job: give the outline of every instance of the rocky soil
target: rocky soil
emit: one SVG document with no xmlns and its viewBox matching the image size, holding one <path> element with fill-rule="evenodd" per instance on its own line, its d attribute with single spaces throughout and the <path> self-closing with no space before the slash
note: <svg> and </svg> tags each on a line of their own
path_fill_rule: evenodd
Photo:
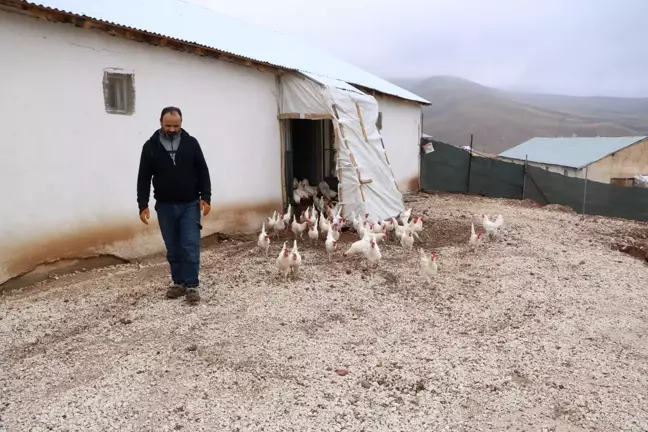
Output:
<svg viewBox="0 0 648 432">
<path fill-rule="evenodd" d="M 382 246 L 383 262 L 377 270 L 368 270 L 362 259 L 337 257 L 329 264 L 323 246 L 300 242 L 304 263 L 300 277 L 285 284 L 277 275 L 273 262 L 283 241 L 273 241 L 268 259 L 256 251 L 256 237 L 216 242 L 203 252 L 203 303 L 194 307 L 163 297 L 168 280 L 168 265 L 160 259 L 70 275 L 0 296 L 0 431 L 302 431 L 561 430 L 648 430 L 648 268 L 645 261 L 619 251 L 617 244 L 648 237 L 648 229 L 644 224 L 534 208 L 524 202 L 444 195 L 421 195 L 408 198 L 415 214 L 425 215 L 424 249 L 438 253 L 441 271 L 429 286 L 418 272 L 419 254 L 391 243 Z M 499 237 L 485 242 L 476 254 L 467 250 L 471 219 L 482 212 L 503 215 L 507 224 Z M 354 234 L 343 234 L 341 249 L 355 239 Z"/>
</svg>

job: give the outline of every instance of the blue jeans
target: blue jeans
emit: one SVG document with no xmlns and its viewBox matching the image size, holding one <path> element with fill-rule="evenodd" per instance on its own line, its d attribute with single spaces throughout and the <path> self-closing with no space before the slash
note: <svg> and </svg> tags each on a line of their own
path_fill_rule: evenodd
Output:
<svg viewBox="0 0 648 432">
<path fill-rule="evenodd" d="M 167 251 L 167 261 L 169 262 L 173 283 L 189 288 L 197 288 L 199 284 L 200 251 L 201 241 L 200 231 L 202 227 L 200 223 L 200 207 L 199 200 L 185 203 L 156 202 L 155 207 L 161 232 Z"/>
</svg>

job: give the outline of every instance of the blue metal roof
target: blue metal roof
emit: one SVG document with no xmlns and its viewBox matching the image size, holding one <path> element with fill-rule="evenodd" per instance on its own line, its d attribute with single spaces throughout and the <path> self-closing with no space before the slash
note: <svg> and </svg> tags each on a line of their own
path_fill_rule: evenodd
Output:
<svg viewBox="0 0 648 432">
<path fill-rule="evenodd" d="M 259 27 L 182 0 L 22 0 L 27 3 L 93 19 L 181 41 L 199 45 L 235 55 L 281 67 L 343 81 L 365 87 L 402 98 L 426 104 L 430 102 L 414 94 L 315 47 L 305 44 L 298 40 L 276 32 Z"/>
<path fill-rule="evenodd" d="M 528 155 L 528 160 L 532 162 L 576 168 L 583 168 L 609 155 L 646 138 L 646 136 L 629 137 L 536 137 L 503 152 L 497 156 L 524 160 Z"/>
</svg>

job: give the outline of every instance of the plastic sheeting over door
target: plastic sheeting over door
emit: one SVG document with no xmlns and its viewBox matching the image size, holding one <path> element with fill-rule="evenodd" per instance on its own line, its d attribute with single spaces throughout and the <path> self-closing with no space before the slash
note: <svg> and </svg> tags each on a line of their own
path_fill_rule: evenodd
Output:
<svg viewBox="0 0 648 432">
<path fill-rule="evenodd" d="M 344 82 L 308 74 L 308 76 L 284 75 L 281 79 L 280 114 L 292 115 L 299 114 L 300 118 L 332 117 L 336 136 L 338 191 L 343 216 L 349 218 L 354 211 L 357 215 L 368 213 L 371 220 L 382 220 L 396 216 L 404 210 L 402 196 L 397 186 L 382 139 L 376 125 L 379 110 L 377 101 L 371 96 L 366 94 Z"/>
</svg>

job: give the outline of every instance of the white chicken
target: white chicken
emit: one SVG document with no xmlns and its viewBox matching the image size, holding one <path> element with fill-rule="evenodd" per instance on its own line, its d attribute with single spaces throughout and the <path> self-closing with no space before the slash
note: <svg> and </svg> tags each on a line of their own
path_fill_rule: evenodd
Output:
<svg viewBox="0 0 648 432">
<path fill-rule="evenodd" d="M 275 221 L 275 223 L 273 227 L 273 231 L 274 231 L 276 237 L 278 238 L 280 232 L 284 231 L 285 230 L 287 226 L 283 219 L 283 215 L 280 215 Z"/>
<path fill-rule="evenodd" d="M 303 179 L 301 183 L 301 187 L 308 197 L 310 198 L 315 196 L 317 192 L 317 188 L 312 186 L 310 186 L 308 179 Z"/>
<path fill-rule="evenodd" d="M 297 274 L 302 263 L 302 259 L 301 255 L 298 250 L 297 245 L 297 240 L 294 240 L 293 247 L 290 251 L 290 268 L 295 275 Z"/>
<path fill-rule="evenodd" d="M 390 233 L 393 232 L 397 224 L 397 223 L 394 218 L 384 221 L 384 225 L 386 229 L 386 232 Z"/>
<path fill-rule="evenodd" d="M 369 243 L 369 247 L 364 251 L 364 255 L 367 260 L 369 265 L 373 266 L 378 264 L 382 257 L 380 249 L 375 239 L 371 239 Z"/>
<path fill-rule="evenodd" d="M 411 216 L 412 208 L 408 208 L 408 209 L 400 214 L 400 220 L 403 225 L 407 225 Z"/>
<path fill-rule="evenodd" d="M 409 227 L 405 228 L 405 232 L 401 235 L 400 240 L 401 246 L 405 249 L 412 249 L 414 241 L 413 233 Z"/>
<path fill-rule="evenodd" d="M 337 242 L 333 237 L 333 232 L 330 225 L 328 227 L 327 235 L 325 243 L 325 247 L 328 254 L 329 260 L 330 262 L 331 260 L 331 256 L 337 249 Z"/>
<path fill-rule="evenodd" d="M 284 278 L 287 279 L 291 269 L 291 263 L 289 250 L 286 246 L 287 242 L 284 242 L 283 246 L 276 260 L 276 264 L 280 274 L 283 274 Z"/>
<path fill-rule="evenodd" d="M 296 204 L 300 204 L 303 196 L 302 195 L 298 187 L 293 190 L 293 200 Z"/>
<path fill-rule="evenodd" d="M 377 222 L 377 223 L 370 225 L 370 227 L 373 233 L 381 233 L 386 232 L 386 226 L 380 221 Z"/>
<path fill-rule="evenodd" d="M 384 232 L 382 233 L 377 233 L 373 234 L 373 237 L 377 243 L 378 242 L 384 241 L 384 240 L 389 238 L 389 237 L 388 233 Z"/>
<path fill-rule="evenodd" d="M 317 227 L 317 223 L 311 225 L 310 222 L 307 222 L 309 227 L 308 235 L 311 242 L 312 243 L 313 241 L 317 241 L 319 237 L 319 233 Z"/>
<path fill-rule="evenodd" d="M 273 230 L 278 216 L 276 211 L 274 211 L 272 216 L 267 217 L 268 230 Z"/>
<path fill-rule="evenodd" d="M 438 266 L 436 262 L 436 254 L 432 253 L 429 259 L 426 254 L 422 248 L 419 248 L 421 256 L 420 261 L 421 271 L 424 277 L 427 279 L 428 283 L 430 282 L 432 277 L 436 275 L 438 271 Z"/>
<path fill-rule="evenodd" d="M 340 233 L 339 228 L 339 224 L 335 223 L 333 223 L 332 226 L 332 234 L 335 241 L 339 241 Z"/>
<path fill-rule="evenodd" d="M 394 228 L 396 238 L 399 239 L 406 231 L 406 230 L 409 226 L 409 224 L 401 225 L 394 219 L 392 219 L 392 222 L 395 227 L 395 230 Z"/>
<path fill-rule="evenodd" d="M 422 232 L 423 228 L 424 216 L 419 216 L 421 217 L 414 217 L 412 221 L 412 229 L 413 233 L 417 233 Z"/>
<path fill-rule="evenodd" d="M 472 249 L 472 250 L 476 250 L 480 243 L 481 243 L 481 239 L 483 234 L 484 233 L 480 231 L 477 235 L 474 228 L 474 223 L 471 222 L 471 233 L 469 241 L 469 244 Z"/>
<path fill-rule="evenodd" d="M 289 203 L 285 214 L 283 214 L 283 220 L 286 225 L 290 223 L 290 221 L 292 214 L 292 207 L 290 203 Z"/>
<path fill-rule="evenodd" d="M 310 225 L 314 225 L 316 226 L 318 214 L 314 204 L 313 205 L 309 215 L 308 220 L 310 224 Z"/>
<path fill-rule="evenodd" d="M 258 238 L 258 247 L 265 252 L 266 257 L 267 257 L 270 244 L 270 240 L 269 237 L 266 232 L 265 227 L 265 221 L 262 225 L 262 230 Z"/>
<path fill-rule="evenodd" d="M 325 181 L 321 181 L 318 185 L 320 193 L 325 197 L 329 199 L 333 199 L 337 196 L 337 192 L 331 190 L 329 185 Z"/>
<path fill-rule="evenodd" d="M 493 223 L 486 214 L 482 214 L 482 225 L 484 229 L 489 236 L 497 235 L 499 229 L 503 224 L 503 217 L 499 214 Z"/>
<path fill-rule="evenodd" d="M 320 215 L 319 224 L 319 226 L 320 232 L 324 232 L 328 231 L 328 227 L 330 226 L 330 222 L 329 222 L 328 218 L 324 217 L 324 215 Z"/>
<path fill-rule="evenodd" d="M 360 253 L 364 253 L 366 249 L 370 246 L 372 239 L 370 235 L 369 230 L 364 230 L 363 237 L 359 240 L 353 243 L 343 254 L 344 258 L 350 255 L 354 255 Z"/>
<path fill-rule="evenodd" d="M 295 237 L 303 238 L 303 233 L 307 228 L 308 224 L 308 220 L 302 223 L 297 222 L 296 218 L 293 214 L 293 220 L 291 226 L 292 231 Z"/>
</svg>

